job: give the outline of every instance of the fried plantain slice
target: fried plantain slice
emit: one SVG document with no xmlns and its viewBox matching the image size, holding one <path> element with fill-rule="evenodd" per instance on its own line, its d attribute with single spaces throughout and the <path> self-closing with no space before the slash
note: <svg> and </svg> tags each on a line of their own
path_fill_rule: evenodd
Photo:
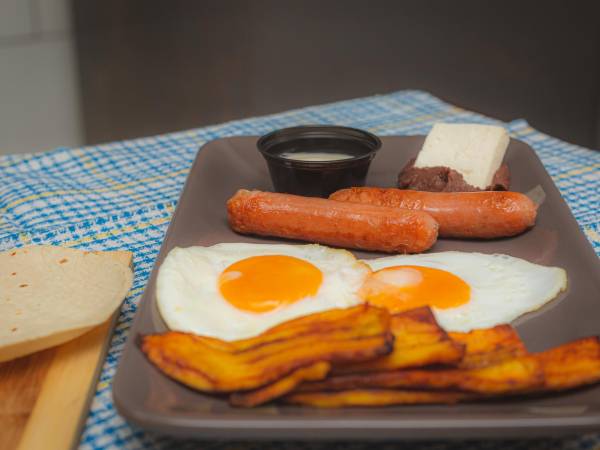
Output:
<svg viewBox="0 0 600 450">
<path fill-rule="evenodd" d="M 343 390 L 387 388 L 391 389 L 450 390 L 470 392 L 488 395 L 517 393 L 543 386 L 544 379 L 541 365 L 533 356 L 524 356 L 500 362 L 487 367 L 472 369 L 443 368 L 413 369 L 333 376 L 321 381 L 305 383 L 298 387 L 298 391 L 305 392 L 328 390 L 338 391 Z"/>
<path fill-rule="evenodd" d="M 464 358 L 454 367 L 432 367 L 354 374 L 338 374 L 321 381 L 304 383 L 296 389 L 300 391 L 342 390 L 372 388 L 422 389 L 431 390 L 461 390 L 487 394 L 519 392 L 528 389 L 541 386 L 543 377 L 539 361 L 535 358 L 527 357 L 526 349 L 515 329 L 508 325 L 500 325 L 492 328 L 475 330 L 465 333 L 449 333 L 450 337 L 465 346 Z M 390 357 L 377 358 L 376 362 Z"/>
<path fill-rule="evenodd" d="M 228 392 L 254 389 L 273 382 L 297 369 L 322 361 L 337 363 L 370 359 L 389 353 L 393 345 L 393 336 L 389 330 L 390 316 L 387 310 L 364 304 L 352 308 L 331 310 L 302 317 L 270 329 L 255 338 L 232 342 L 226 342 L 182 332 L 171 332 L 141 337 L 141 349 L 150 361 L 167 375 L 192 388 L 206 392 Z"/>
<path fill-rule="evenodd" d="M 526 355 L 527 351 L 525 346 L 515 329 L 507 323 L 490 328 L 473 330 L 469 332 L 449 332 L 448 334 L 451 339 L 465 345 L 465 353 L 463 358 L 457 366 L 464 369 L 479 368 L 495 364 L 513 358 Z"/>
<path fill-rule="evenodd" d="M 436 403 L 450 403 L 473 400 L 489 400 L 505 394 L 512 395 L 533 394 L 564 390 L 600 382 L 600 338 L 595 336 L 576 340 L 540 353 L 507 359 L 487 367 L 471 369 L 449 369 L 448 373 L 461 374 L 462 382 L 457 378 L 451 383 L 441 381 L 440 372 L 435 370 L 409 370 L 371 374 L 361 374 L 336 377 L 338 391 L 295 392 L 282 398 L 286 403 L 326 408 L 353 406 L 373 406 Z M 393 388 L 404 385 L 396 374 L 427 372 L 433 375 L 427 383 L 450 390 L 436 390 Z M 350 383 L 352 378 L 356 380 L 370 380 L 372 384 L 364 383 Z M 457 388 L 461 389 L 468 388 L 474 392 L 451 390 Z M 322 382 L 312 384 L 316 387 L 323 388 Z M 504 352 L 511 345 L 503 347 Z M 530 379 L 532 373 L 537 375 Z"/>
<path fill-rule="evenodd" d="M 460 362 L 464 354 L 464 344 L 453 340 L 449 336 L 437 323 L 429 307 L 422 307 L 392 315 L 391 322 L 391 329 L 395 339 L 393 352 L 376 360 L 360 363 L 343 364 L 334 366 L 333 373 L 338 374 L 383 371 L 411 367 L 419 367 L 434 364 L 456 364 Z"/>
<path fill-rule="evenodd" d="M 234 406 L 245 407 L 254 407 L 266 403 L 284 395 L 294 390 L 298 385 L 304 381 L 321 380 L 326 377 L 331 367 L 328 362 L 322 361 L 305 367 L 300 368 L 272 383 L 254 390 L 242 392 L 237 392 L 230 395 L 229 400 L 230 404 Z"/>
<path fill-rule="evenodd" d="M 372 406 L 428 404 L 451 404 L 472 398 L 471 394 L 462 392 L 440 391 L 401 390 L 381 389 L 357 389 L 334 392 L 308 392 L 296 393 L 283 397 L 283 401 L 289 404 L 302 405 L 325 408 Z"/>
<path fill-rule="evenodd" d="M 563 390 L 594 383 L 600 381 L 600 338 L 595 336 L 579 339 L 543 352 L 532 355 L 541 363 L 544 374 L 544 385 L 539 391 L 554 391 Z"/>
</svg>

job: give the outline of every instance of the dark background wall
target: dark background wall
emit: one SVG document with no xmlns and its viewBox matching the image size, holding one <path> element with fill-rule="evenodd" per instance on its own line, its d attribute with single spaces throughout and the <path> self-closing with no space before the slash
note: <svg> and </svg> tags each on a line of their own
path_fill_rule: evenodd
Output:
<svg viewBox="0 0 600 450">
<path fill-rule="evenodd" d="M 600 147 L 600 1 L 526 1 L 416 0 L 404 1 L 314 0 L 196 1 L 88 0 L 74 2 L 75 20 L 86 138 L 89 143 L 160 133 L 309 105 L 409 88 L 422 89 L 465 108 L 506 120 L 524 117 L 537 128 L 555 136 L 590 147 Z"/>
</svg>

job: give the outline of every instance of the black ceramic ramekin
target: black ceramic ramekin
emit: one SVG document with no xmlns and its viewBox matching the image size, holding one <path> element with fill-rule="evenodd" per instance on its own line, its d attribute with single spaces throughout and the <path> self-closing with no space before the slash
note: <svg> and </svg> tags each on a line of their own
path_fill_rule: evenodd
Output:
<svg viewBox="0 0 600 450">
<path fill-rule="evenodd" d="M 326 197 L 339 189 L 364 185 L 370 164 L 382 142 L 373 134 L 362 130 L 340 126 L 318 125 L 307 125 L 280 129 L 263 136 L 257 141 L 257 147 L 266 160 L 274 188 L 278 192 L 317 197 Z M 293 154 L 298 152 L 307 153 L 332 153 L 348 155 L 346 159 L 313 161 L 294 159 Z M 285 153 L 288 157 L 281 157 Z"/>
</svg>

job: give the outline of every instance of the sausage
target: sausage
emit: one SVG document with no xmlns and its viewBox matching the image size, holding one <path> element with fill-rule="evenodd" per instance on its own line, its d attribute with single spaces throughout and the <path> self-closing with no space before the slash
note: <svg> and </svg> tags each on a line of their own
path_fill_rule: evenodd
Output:
<svg viewBox="0 0 600 450">
<path fill-rule="evenodd" d="M 369 187 L 344 189 L 333 193 L 329 198 L 335 200 L 422 211 L 429 213 L 439 224 L 439 236 L 444 237 L 475 238 L 495 238 L 517 235 L 534 225 L 537 213 L 537 205 L 524 194 L 506 191 L 462 192 L 429 192 L 406 190 L 391 188 L 386 189 Z"/>
<path fill-rule="evenodd" d="M 229 223 L 233 230 L 241 233 L 297 239 L 343 247 L 386 252 L 415 253 L 425 251 L 433 245 L 437 238 L 438 223 L 429 215 L 419 211 L 411 211 L 367 204 L 358 204 L 311 197 L 257 191 L 239 190 L 227 203 Z"/>
</svg>

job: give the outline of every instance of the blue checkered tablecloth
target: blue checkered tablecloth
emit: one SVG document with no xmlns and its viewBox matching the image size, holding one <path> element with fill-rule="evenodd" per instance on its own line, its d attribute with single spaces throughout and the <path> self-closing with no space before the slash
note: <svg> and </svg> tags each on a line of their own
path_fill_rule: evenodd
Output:
<svg viewBox="0 0 600 450">
<path fill-rule="evenodd" d="M 302 124 L 337 124 L 366 129 L 380 135 L 426 134 L 435 122 L 501 123 L 495 120 L 449 105 L 426 93 L 417 91 L 401 91 L 395 93 L 329 104 L 165 135 L 81 148 L 61 148 L 42 154 L 0 156 L 0 250 L 31 244 L 56 244 L 96 250 L 129 250 L 134 252 L 135 278 L 134 285 L 123 305 L 81 439 L 80 449 L 191 449 L 240 450 L 277 448 L 316 450 L 338 448 L 361 450 L 371 448 L 372 444 L 348 443 L 240 443 L 179 441 L 149 434 L 128 424 L 115 410 L 111 395 L 111 384 L 135 311 L 191 164 L 199 148 L 212 139 L 240 135 L 259 135 L 278 128 Z M 573 212 L 581 228 L 600 256 L 600 153 L 563 142 L 534 130 L 523 119 L 504 124 L 512 136 L 528 143 L 534 148 Z M 398 443 L 381 443 L 376 448 L 433 450 L 452 449 L 583 449 L 600 448 L 600 434 L 559 439 L 503 442 L 490 441 Z"/>
</svg>

